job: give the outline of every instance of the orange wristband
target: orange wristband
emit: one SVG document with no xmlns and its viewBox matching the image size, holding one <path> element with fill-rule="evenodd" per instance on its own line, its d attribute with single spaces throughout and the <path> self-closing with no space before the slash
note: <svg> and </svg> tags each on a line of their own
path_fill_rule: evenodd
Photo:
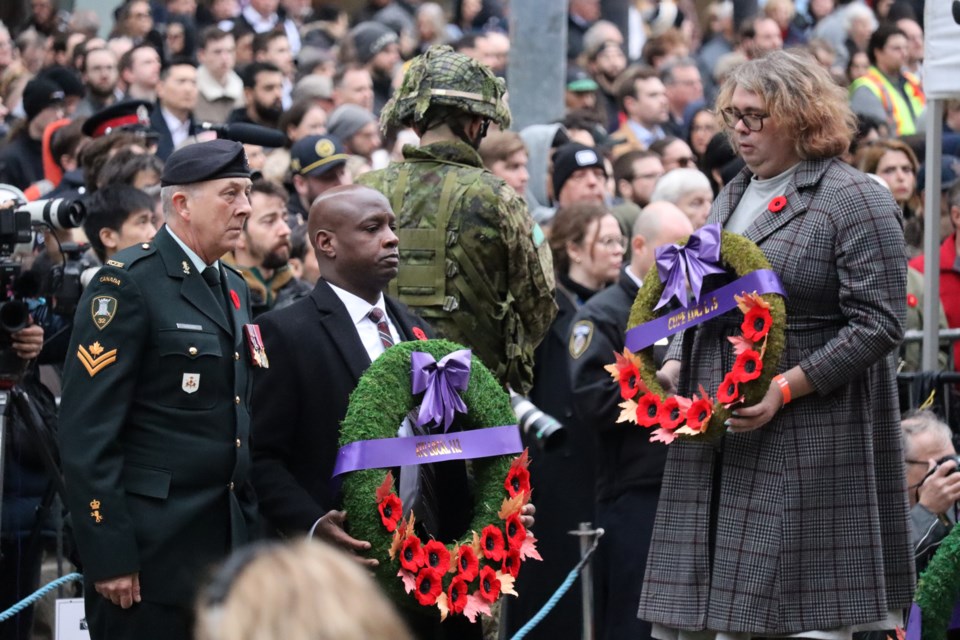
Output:
<svg viewBox="0 0 960 640">
<path fill-rule="evenodd" d="M 792 398 L 791 390 L 788 382 L 784 376 L 780 374 L 774 376 L 773 381 L 777 383 L 782 393 L 783 399 L 783 406 L 791 402 Z"/>
</svg>

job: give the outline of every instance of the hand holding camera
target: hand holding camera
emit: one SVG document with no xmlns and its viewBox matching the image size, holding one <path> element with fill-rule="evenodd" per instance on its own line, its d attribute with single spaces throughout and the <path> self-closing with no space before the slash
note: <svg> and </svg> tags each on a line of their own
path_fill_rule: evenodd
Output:
<svg viewBox="0 0 960 640">
<path fill-rule="evenodd" d="M 919 503 L 932 513 L 939 515 L 945 514 L 952 506 L 960 500 L 960 473 L 956 473 L 960 464 L 960 456 L 954 455 L 950 455 L 942 457 L 935 463 L 931 462 L 930 470 L 918 489 Z"/>
</svg>

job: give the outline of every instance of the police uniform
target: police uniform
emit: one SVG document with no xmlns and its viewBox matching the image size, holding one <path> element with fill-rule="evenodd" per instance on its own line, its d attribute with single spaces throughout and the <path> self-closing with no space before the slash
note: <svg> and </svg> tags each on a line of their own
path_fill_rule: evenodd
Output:
<svg viewBox="0 0 960 640">
<path fill-rule="evenodd" d="M 205 570 L 251 538 L 256 522 L 256 504 L 248 476 L 252 355 L 244 338 L 244 325 L 249 323 L 249 295 L 241 275 L 219 264 L 220 283 L 209 283 L 201 274 L 204 263 L 165 226 L 152 241 L 119 252 L 100 269 L 80 300 L 65 369 L 60 426 L 61 454 L 73 527 L 83 566 L 87 618 L 92 638 L 183 639 L 190 638 L 190 610 L 199 577 Z M 163 173 L 164 186 L 250 175 L 240 143 L 218 140 L 187 147 L 172 154 Z M 139 572 L 142 602 L 125 611 L 94 591 L 95 582 Z"/>
<path fill-rule="evenodd" d="M 639 288 L 637 282 L 624 270 L 617 284 L 595 295 L 581 307 L 574 319 L 569 339 L 570 367 L 573 394 L 572 403 L 580 425 L 590 425 L 597 438 L 597 524 L 606 531 L 595 558 L 597 638 L 649 638 L 651 629 L 650 624 L 638 619 L 636 613 L 668 447 L 649 441 L 649 432 L 634 425 L 616 424 L 621 400 L 618 386 L 603 367 L 613 362 L 613 353 L 623 351 L 629 313 Z M 654 351 L 658 361 L 665 355 L 665 349 L 658 347 Z"/>
<path fill-rule="evenodd" d="M 542 230 L 531 220 L 524 201 L 504 182 L 485 169 L 475 148 L 458 138 L 416 147 L 408 145 L 403 148 L 404 161 L 361 176 L 356 182 L 375 188 L 386 196 L 397 215 L 400 254 L 398 278 L 391 284 L 390 293 L 430 323 L 444 337 L 469 346 L 499 380 L 526 394 L 533 384 L 533 352 L 549 328 L 556 311 L 552 258 Z M 420 122 L 431 106 L 496 121 L 503 128 L 509 126 L 510 114 L 502 99 L 504 87 L 488 68 L 446 46 L 435 46 L 412 62 L 396 95 L 385 107 L 380 121 L 384 128 Z"/>
</svg>

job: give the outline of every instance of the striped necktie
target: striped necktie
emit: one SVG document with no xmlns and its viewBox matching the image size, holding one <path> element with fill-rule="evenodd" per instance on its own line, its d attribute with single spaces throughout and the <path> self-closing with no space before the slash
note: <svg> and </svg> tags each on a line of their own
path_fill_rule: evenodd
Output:
<svg viewBox="0 0 960 640">
<path fill-rule="evenodd" d="M 379 337 L 384 348 L 387 349 L 395 345 L 389 329 L 384 312 L 380 309 L 374 306 L 367 315 L 377 326 Z"/>
</svg>

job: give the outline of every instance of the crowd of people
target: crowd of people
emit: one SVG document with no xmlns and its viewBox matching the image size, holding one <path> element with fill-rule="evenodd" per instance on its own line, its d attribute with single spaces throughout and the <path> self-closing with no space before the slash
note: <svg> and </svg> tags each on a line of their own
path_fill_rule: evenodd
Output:
<svg viewBox="0 0 960 640">
<path fill-rule="evenodd" d="M 566 425 L 567 442 L 559 451 L 532 450 L 533 503 L 523 515 L 539 537 L 543 563 L 527 563 L 497 622 L 510 635 L 535 615 L 580 557 L 579 540 L 567 533 L 585 521 L 603 527 L 591 586 L 597 638 L 682 640 L 869 637 L 901 626 L 921 568 L 953 525 L 960 487 L 949 426 L 929 411 L 902 420 L 896 373 L 920 369 L 919 348 L 901 343 L 905 330 L 923 328 L 923 227 L 935 223 L 941 229 L 939 327 L 960 329 L 960 100 L 945 103 L 941 165 L 924 167 L 923 0 L 768 0 L 738 25 L 730 0 L 631 2 L 623 25 L 606 20 L 599 0 L 568 0 L 564 118 L 510 130 L 508 0 L 370 0 L 354 14 L 320 0 L 125 0 L 106 26 L 90 10 L 64 11 L 55 0 L 32 0 L 25 20 L 0 26 L 0 201 L 79 198 L 87 214 L 80 228 L 44 228 L 3 258 L 23 271 L 5 289 L 29 302 L 29 319 L 10 333 L 13 367 L 42 424 L 12 404 L 3 468 L 2 553 L 2 609 L 35 589 L 50 531 L 50 449 L 62 466 L 92 638 L 481 638 L 482 625 L 393 611 L 365 575 L 330 547 L 251 542 L 310 533 L 369 567 L 369 542 L 353 537 L 339 488 L 330 482 L 349 396 L 370 364 L 395 343 L 436 335 L 467 346 L 496 378 Z M 630 307 L 661 246 L 678 242 L 710 223 L 757 243 L 783 284 L 789 321 L 777 378 L 756 405 L 737 409 L 720 441 L 653 444 L 643 428 L 619 422 L 621 394 L 604 369 L 624 347 Z M 725 315 L 653 347 L 664 386 L 686 397 L 717 385 L 736 358 L 729 341 L 741 320 Z M 579 594 L 570 592 L 529 637 L 575 637 L 583 625 Z M 468 465 L 438 467 L 443 505 L 471 490 Z M 432 534 L 453 540 L 471 514 L 449 506 Z M 0 623 L 0 638 L 31 638 L 33 611 Z M 941 172 L 940 212 L 924 211 L 924 175 Z M 281 608 L 303 590 L 322 592 L 315 608 L 300 602 L 287 618 Z M 960 365 L 960 342 L 943 348 L 941 367 Z M 357 610 L 350 593 L 371 599 Z M 231 556 L 209 583 L 210 569 Z"/>
</svg>

